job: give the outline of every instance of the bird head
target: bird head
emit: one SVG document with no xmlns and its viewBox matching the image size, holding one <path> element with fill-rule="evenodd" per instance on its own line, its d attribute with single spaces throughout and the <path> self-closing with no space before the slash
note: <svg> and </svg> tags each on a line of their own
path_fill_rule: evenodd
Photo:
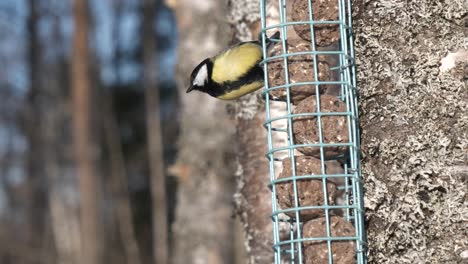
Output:
<svg viewBox="0 0 468 264">
<path fill-rule="evenodd" d="M 186 92 L 187 93 L 191 92 L 193 90 L 197 90 L 202 91 L 205 85 L 208 84 L 209 80 L 209 64 L 208 66 L 210 59 L 208 58 L 203 61 L 197 66 L 194 69 L 191 74 L 190 80 L 190 84 Z"/>
</svg>

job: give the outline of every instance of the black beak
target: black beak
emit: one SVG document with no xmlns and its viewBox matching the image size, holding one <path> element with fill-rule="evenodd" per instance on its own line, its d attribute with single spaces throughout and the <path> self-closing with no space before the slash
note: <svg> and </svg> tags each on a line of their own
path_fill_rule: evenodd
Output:
<svg viewBox="0 0 468 264">
<path fill-rule="evenodd" d="M 187 93 L 191 92 L 194 88 L 192 84 L 187 88 L 186 93 Z"/>
</svg>

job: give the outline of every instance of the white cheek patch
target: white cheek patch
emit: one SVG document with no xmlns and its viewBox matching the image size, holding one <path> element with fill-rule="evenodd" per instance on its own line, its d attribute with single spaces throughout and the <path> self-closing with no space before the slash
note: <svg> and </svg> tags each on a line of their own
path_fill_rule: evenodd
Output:
<svg viewBox="0 0 468 264">
<path fill-rule="evenodd" d="M 205 63 L 199 70 L 196 76 L 193 81 L 193 85 L 199 86 L 203 86 L 207 80 L 208 78 L 208 73 L 207 66 Z"/>
</svg>

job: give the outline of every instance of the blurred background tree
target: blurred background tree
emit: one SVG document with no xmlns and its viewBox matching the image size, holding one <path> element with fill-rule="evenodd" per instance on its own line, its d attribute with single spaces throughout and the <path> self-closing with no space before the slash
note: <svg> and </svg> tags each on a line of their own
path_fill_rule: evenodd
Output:
<svg viewBox="0 0 468 264">
<path fill-rule="evenodd" d="M 102 1 L 80 0 L 0 0 L 0 62 L 3 69 L 0 74 L 0 197 L 0 263 L 62 263 L 66 264 L 89 263 L 187 263 L 180 259 L 191 259 L 193 252 L 201 252 L 200 259 L 205 261 L 212 255 L 221 264 L 234 259 L 235 246 L 232 229 L 234 222 L 232 201 L 234 168 L 229 143 L 234 131 L 225 111 L 225 105 L 208 98 L 198 97 L 182 107 L 180 96 L 194 62 L 222 48 L 226 43 L 222 29 L 217 27 L 222 16 L 206 21 L 216 32 L 211 42 L 181 47 L 180 62 L 176 68 L 178 33 L 176 14 L 196 14 L 202 6 L 185 5 L 186 1 L 140 0 L 106 0 Z M 184 41 L 192 27 L 200 30 L 198 40 L 202 41 L 205 28 L 184 20 L 179 23 Z M 190 225 L 173 225 L 188 220 L 198 219 L 193 228 L 204 226 L 192 237 L 182 230 Z M 189 194 L 201 184 L 208 188 L 198 197 Z M 196 247 L 186 250 L 184 243 L 204 245 L 203 252 Z M 211 45 L 204 54 L 197 52 L 201 46 Z M 212 11 L 220 11 L 225 5 L 219 2 Z M 187 173 L 181 173 L 182 168 L 197 167 Z M 223 125 L 229 132 L 217 131 Z M 196 185 L 185 185 L 187 178 Z M 191 151 L 192 159 L 185 158 Z"/>
<path fill-rule="evenodd" d="M 224 48 L 233 39 L 227 20 L 228 1 L 154 0 L 1 0 L 0 6 L 0 95 L 0 264 L 25 264 L 172 263 L 245 263 L 243 232 L 234 204 L 236 161 L 235 120 L 229 111 L 234 105 L 199 94 L 184 95 L 191 69 L 200 61 Z"/>
</svg>

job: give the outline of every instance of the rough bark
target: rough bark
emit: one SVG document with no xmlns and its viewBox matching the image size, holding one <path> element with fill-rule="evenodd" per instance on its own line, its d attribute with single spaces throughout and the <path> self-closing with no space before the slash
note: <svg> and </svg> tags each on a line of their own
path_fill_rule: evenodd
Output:
<svg viewBox="0 0 468 264">
<path fill-rule="evenodd" d="M 89 10 L 87 0 L 75 0 L 73 8 L 74 15 L 75 29 L 73 44 L 73 50 L 71 66 L 71 77 L 73 105 L 73 135 L 80 195 L 81 219 L 82 251 L 82 263 L 95 264 L 101 262 L 101 250 L 99 220 L 98 214 L 97 183 L 96 164 L 97 146 L 93 139 L 91 123 L 91 87 L 89 75 L 89 58 L 88 35 Z"/>
<path fill-rule="evenodd" d="M 243 225 L 245 233 L 248 263 L 270 263 L 274 262 L 273 255 L 273 241 L 272 237 L 273 231 L 271 217 L 271 192 L 268 188 L 269 176 L 269 168 L 268 161 L 264 156 L 267 151 L 267 141 L 266 132 L 263 126 L 265 119 L 265 113 L 259 112 L 252 118 L 238 117 L 237 124 L 238 133 L 237 134 L 239 152 L 238 153 L 238 160 L 241 166 L 238 189 L 236 196 L 236 203 Z"/>
<path fill-rule="evenodd" d="M 265 155 L 267 151 L 267 133 L 263 126 L 265 119 L 264 102 L 257 93 L 240 98 L 236 103 L 235 111 L 237 132 L 236 137 L 238 144 L 238 182 L 236 193 L 236 205 L 245 233 L 245 245 L 247 256 L 246 263 L 270 263 L 274 261 L 273 248 L 273 228 L 271 218 L 271 192 L 268 188 L 269 180 L 269 165 Z M 235 38 L 243 41 L 256 39 L 260 31 L 260 15 L 259 2 L 254 0 L 244 0 L 242 1 L 229 1 L 229 16 L 235 31 Z M 267 23 L 273 23 L 277 19 L 270 11 L 274 10 L 274 5 L 272 10 L 267 10 Z"/>
<path fill-rule="evenodd" d="M 177 163 L 171 167 L 170 172 L 178 177 L 179 187 L 177 198 L 176 220 L 173 226 L 174 236 L 174 263 L 233 263 L 234 238 L 233 229 L 234 223 L 232 201 L 235 165 L 233 140 L 234 126 L 226 111 L 226 103 L 201 93 L 184 94 L 192 69 L 205 58 L 213 55 L 226 46 L 225 2 L 213 0 L 196 1 L 188 0 L 179 0 L 174 2 L 180 35 L 179 60 L 177 72 L 182 104 L 181 113 L 181 133 L 179 141 L 179 149 Z"/>
<path fill-rule="evenodd" d="M 448 53 L 466 49 L 467 23 L 466 19 L 468 2 L 464 0 L 448 1 L 418 1 L 379 0 L 375 1 L 354 1 L 354 30 L 356 34 L 356 54 L 360 97 L 363 161 L 363 173 L 366 193 L 365 200 L 370 263 L 466 263 L 468 252 L 467 229 L 468 209 L 467 188 L 468 166 L 467 162 L 468 140 L 468 120 L 467 59 L 460 59 L 456 66 L 444 72 L 445 66 L 439 63 Z"/>
<path fill-rule="evenodd" d="M 156 0 L 145 0 L 143 8 L 143 43 L 144 71 L 143 84 L 145 91 L 145 95 L 148 143 L 148 154 L 150 169 L 150 184 L 152 200 L 153 234 L 153 251 L 155 263 L 159 263 L 164 264 L 168 263 L 168 234 L 167 211 L 166 182 L 166 177 L 164 167 L 164 162 L 160 113 L 160 105 L 159 90 L 157 86 L 156 79 L 157 70 L 156 63 L 155 50 L 156 46 L 154 40 L 155 37 L 154 28 Z"/>
</svg>

